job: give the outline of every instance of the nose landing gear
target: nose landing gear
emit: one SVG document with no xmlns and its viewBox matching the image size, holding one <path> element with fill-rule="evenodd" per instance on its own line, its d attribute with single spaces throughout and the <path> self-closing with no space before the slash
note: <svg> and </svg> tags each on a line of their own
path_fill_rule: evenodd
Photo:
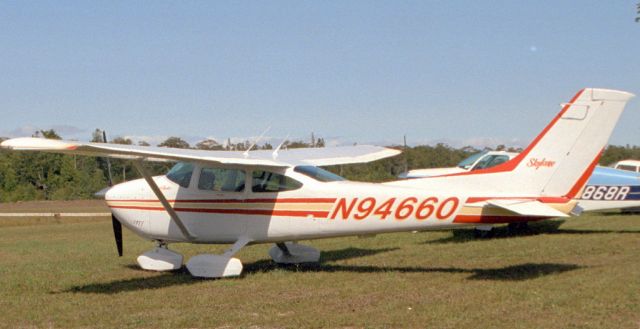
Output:
<svg viewBox="0 0 640 329">
<path fill-rule="evenodd" d="M 176 252 L 169 250 L 166 243 L 159 241 L 157 247 L 139 256 L 137 260 L 138 265 L 143 269 L 153 271 L 170 271 L 180 269 L 183 261 L 183 256 Z"/>
<path fill-rule="evenodd" d="M 204 254 L 196 255 L 187 262 L 186 266 L 192 276 L 204 278 L 214 278 L 238 276 L 242 274 L 243 266 L 239 259 L 232 257 L 234 255 L 244 246 L 251 242 L 251 239 L 245 237 L 241 237 L 223 255 Z"/>
</svg>

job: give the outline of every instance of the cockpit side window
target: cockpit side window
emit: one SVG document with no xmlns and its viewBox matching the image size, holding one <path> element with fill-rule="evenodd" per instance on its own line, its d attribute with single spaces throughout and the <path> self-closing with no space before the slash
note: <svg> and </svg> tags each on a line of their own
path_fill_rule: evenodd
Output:
<svg viewBox="0 0 640 329">
<path fill-rule="evenodd" d="M 252 174 L 252 192 L 260 193 L 265 192 L 281 192 L 294 190 L 298 189 L 302 187 L 302 183 L 299 182 L 287 176 L 267 171 L 258 170 L 254 170 Z"/>
<path fill-rule="evenodd" d="M 458 162 L 458 167 L 466 170 L 470 168 L 477 161 L 486 154 L 489 152 L 487 151 L 481 151 L 483 152 L 476 153 L 470 156 L 459 163 Z"/>
<path fill-rule="evenodd" d="M 628 165 L 617 165 L 616 168 L 617 169 L 628 171 L 634 172 L 638 172 L 637 171 L 638 168 L 636 166 Z"/>
<path fill-rule="evenodd" d="M 487 156 L 478 162 L 474 168 L 471 170 L 476 170 L 490 168 L 496 166 L 509 160 L 509 157 L 506 155 L 489 155 L 491 156 Z"/>
<path fill-rule="evenodd" d="M 166 175 L 167 178 L 177 184 L 184 188 L 188 188 L 192 175 L 194 167 L 191 163 L 180 162 L 175 165 L 172 168 Z"/>
<path fill-rule="evenodd" d="M 495 159 L 494 158 L 490 164 L 490 167 L 493 167 L 501 164 L 506 162 L 510 160 L 509 156 L 503 155 L 499 155 L 501 156 L 497 156 Z"/>
<path fill-rule="evenodd" d="M 202 190 L 222 192 L 240 192 L 244 191 L 245 183 L 245 174 L 244 170 L 216 168 L 203 168 L 201 171 L 198 183 L 198 188 Z"/>
</svg>

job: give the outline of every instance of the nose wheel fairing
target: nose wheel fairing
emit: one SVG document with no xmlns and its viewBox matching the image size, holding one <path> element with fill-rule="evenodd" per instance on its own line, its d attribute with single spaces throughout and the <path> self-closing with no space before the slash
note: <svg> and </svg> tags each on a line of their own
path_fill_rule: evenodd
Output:
<svg viewBox="0 0 640 329">
<path fill-rule="evenodd" d="M 167 249 L 165 245 L 161 245 L 141 255 L 137 258 L 137 262 L 140 267 L 145 270 L 156 271 L 170 271 L 180 269 L 182 266 L 183 260 L 183 256 L 176 252 Z"/>
</svg>

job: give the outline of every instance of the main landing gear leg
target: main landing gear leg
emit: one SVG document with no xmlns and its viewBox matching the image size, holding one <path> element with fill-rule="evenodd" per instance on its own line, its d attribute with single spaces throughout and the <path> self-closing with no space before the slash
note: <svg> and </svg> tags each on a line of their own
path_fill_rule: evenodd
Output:
<svg viewBox="0 0 640 329">
<path fill-rule="evenodd" d="M 474 232 L 474 237 L 477 238 L 491 238 L 493 235 L 493 226 L 491 225 L 480 225 L 475 227 Z"/>
<path fill-rule="evenodd" d="M 162 241 L 158 241 L 158 246 L 155 248 L 141 255 L 137 258 L 137 262 L 142 269 L 153 271 L 170 271 L 179 269 L 182 265 L 183 259 L 182 255 L 168 249 L 167 244 Z"/>
<path fill-rule="evenodd" d="M 233 246 L 222 255 L 204 254 L 197 255 L 189 259 L 186 266 L 191 275 L 195 277 L 210 278 L 217 278 L 235 276 L 239 276 L 243 270 L 243 266 L 240 260 L 232 257 L 235 254 L 243 247 L 252 241 L 244 236 L 237 241 L 236 241 Z"/>
<path fill-rule="evenodd" d="M 320 257 L 320 251 L 312 247 L 299 244 L 296 242 L 282 242 L 277 244 L 269 250 L 269 254 L 276 263 L 285 264 L 294 264 L 312 262 L 318 262 Z"/>
<path fill-rule="evenodd" d="M 527 232 L 528 228 L 528 222 L 516 222 L 512 223 L 509 223 L 507 227 L 509 232 L 510 233 L 515 235 L 520 234 Z"/>
</svg>

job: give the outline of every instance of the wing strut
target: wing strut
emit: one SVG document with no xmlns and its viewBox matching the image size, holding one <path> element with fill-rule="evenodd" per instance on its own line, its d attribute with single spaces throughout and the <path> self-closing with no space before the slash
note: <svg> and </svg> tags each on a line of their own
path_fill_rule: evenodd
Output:
<svg viewBox="0 0 640 329">
<path fill-rule="evenodd" d="M 180 218 L 159 188 L 153 179 L 144 166 L 142 160 L 134 160 L 133 163 L 136 168 L 144 178 L 167 212 L 174 221 L 184 236 L 190 241 L 195 240 L 195 236 L 191 234 Z"/>
</svg>

